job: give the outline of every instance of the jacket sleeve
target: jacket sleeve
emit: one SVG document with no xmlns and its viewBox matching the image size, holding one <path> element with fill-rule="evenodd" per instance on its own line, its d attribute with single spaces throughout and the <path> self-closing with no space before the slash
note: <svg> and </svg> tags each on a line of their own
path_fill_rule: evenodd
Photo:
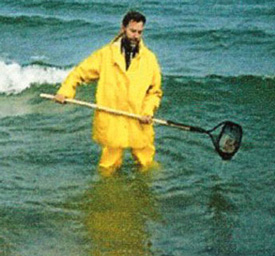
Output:
<svg viewBox="0 0 275 256">
<path fill-rule="evenodd" d="M 95 80 L 99 78 L 100 71 L 101 55 L 99 50 L 91 55 L 82 62 L 71 71 L 67 77 L 63 82 L 60 88 L 57 93 L 63 95 L 68 98 L 73 98 L 75 97 L 76 89 L 77 86 L 83 83 L 87 83 L 93 80 Z"/>
<path fill-rule="evenodd" d="M 161 74 L 159 65 L 155 56 L 154 55 L 153 67 L 153 71 L 152 82 L 148 89 L 144 100 L 143 107 L 142 115 L 146 115 L 153 116 L 158 107 L 159 107 L 162 96 L 161 83 Z"/>
</svg>

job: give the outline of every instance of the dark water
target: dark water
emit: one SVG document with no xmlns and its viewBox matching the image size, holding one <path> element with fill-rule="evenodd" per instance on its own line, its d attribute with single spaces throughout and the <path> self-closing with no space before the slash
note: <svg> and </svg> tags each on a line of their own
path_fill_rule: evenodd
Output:
<svg viewBox="0 0 275 256">
<path fill-rule="evenodd" d="M 194 255 L 270 256 L 275 254 L 274 187 L 275 88 L 274 73 L 274 1 L 161 1 L 87 1 L 11 1 L 3 0 L 0 4 L 0 71 L 0 255 L 10 256 L 119 255 L 189 256 Z M 212 128 L 221 121 L 232 120 L 242 125 L 244 132 L 243 142 L 239 151 L 231 161 L 223 161 L 215 152 L 208 136 L 186 132 L 156 125 L 156 160 L 163 166 L 144 175 L 134 165 L 129 152 L 125 153 L 123 166 L 118 175 L 109 179 L 101 178 L 96 169 L 101 148 L 90 140 L 92 114 L 90 109 L 71 105 L 61 106 L 38 97 L 41 92 L 54 93 L 70 68 L 92 51 L 111 40 L 118 30 L 121 17 L 132 5 L 142 11 L 149 17 L 145 37 L 146 42 L 156 53 L 162 66 L 164 96 L 157 117 L 181 122 L 206 128 Z M 76 98 L 93 102 L 95 85 L 80 87 Z"/>
</svg>

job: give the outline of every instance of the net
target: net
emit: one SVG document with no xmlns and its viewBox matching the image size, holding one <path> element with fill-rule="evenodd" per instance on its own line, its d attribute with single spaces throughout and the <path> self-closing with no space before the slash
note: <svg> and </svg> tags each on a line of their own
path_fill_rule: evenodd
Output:
<svg viewBox="0 0 275 256">
<path fill-rule="evenodd" d="M 242 130 L 241 126 L 235 123 L 228 121 L 227 121 L 220 124 L 208 132 L 209 136 L 210 135 L 213 142 L 216 150 L 222 158 L 222 159 L 226 160 L 230 160 L 238 150 L 240 146 L 242 138 Z M 212 132 L 218 129 L 218 127 L 220 131 L 219 134 L 215 136 L 215 135 L 211 134 L 211 131 Z"/>
</svg>

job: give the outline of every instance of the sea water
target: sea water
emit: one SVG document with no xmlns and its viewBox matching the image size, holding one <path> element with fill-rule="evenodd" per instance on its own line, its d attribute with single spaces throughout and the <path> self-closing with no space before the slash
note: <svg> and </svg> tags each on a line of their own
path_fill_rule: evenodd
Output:
<svg viewBox="0 0 275 256">
<path fill-rule="evenodd" d="M 0 256 L 86 256 L 90 255 L 219 256 L 227 255 L 242 256 L 275 256 L 274 158 L 275 82 L 274 74 L 275 68 L 275 2 L 266 0 L 211 0 L 207 1 L 189 0 L 152 1 L 36 0 L 1 0 L 0 5 L 0 248 Z M 73 67 L 92 52 L 110 41 L 118 33 L 123 15 L 130 9 L 142 11 L 147 17 L 144 39 L 147 46 L 157 55 L 162 70 L 164 95 L 157 117 L 209 129 L 227 119 L 241 124 L 244 132 L 241 148 L 231 161 L 224 161 L 219 157 L 207 135 L 191 133 L 156 125 L 156 159 L 162 167 L 145 174 L 140 172 L 133 162 L 130 152 L 125 152 L 123 165 L 116 176 L 105 180 L 98 174 L 97 165 L 101 148 L 90 139 L 93 113 L 91 109 L 70 105 L 62 106 L 40 98 L 39 93 L 55 93 L 63 80 Z M 94 102 L 96 83 L 77 88 L 77 99 Z"/>
</svg>

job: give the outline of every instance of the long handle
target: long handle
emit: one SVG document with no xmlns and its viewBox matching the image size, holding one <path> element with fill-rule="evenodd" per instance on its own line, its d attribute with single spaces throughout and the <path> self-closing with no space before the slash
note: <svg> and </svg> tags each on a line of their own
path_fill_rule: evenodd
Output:
<svg viewBox="0 0 275 256">
<path fill-rule="evenodd" d="M 127 117 L 139 120 L 143 119 L 142 118 L 142 116 L 137 114 L 131 113 L 125 111 L 117 110 L 95 104 L 73 99 L 69 99 L 67 98 L 66 97 L 65 102 L 83 106 L 106 112 L 111 114 L 124 116 Z M 165 120 L 153 118 L 152 121 L 155 123 L 166 126 L 178 128 L 183 130 L 188 131 L 203 133 L 207 133 L 207 131 L 199 127 L 196 127 L 183 124 L 175 122 L 169 120 Z M 40 97 L 53 100 L 55 96 L 54 95 L 42 93 L 41 95 L 40 93 Z"/>
</svg>

